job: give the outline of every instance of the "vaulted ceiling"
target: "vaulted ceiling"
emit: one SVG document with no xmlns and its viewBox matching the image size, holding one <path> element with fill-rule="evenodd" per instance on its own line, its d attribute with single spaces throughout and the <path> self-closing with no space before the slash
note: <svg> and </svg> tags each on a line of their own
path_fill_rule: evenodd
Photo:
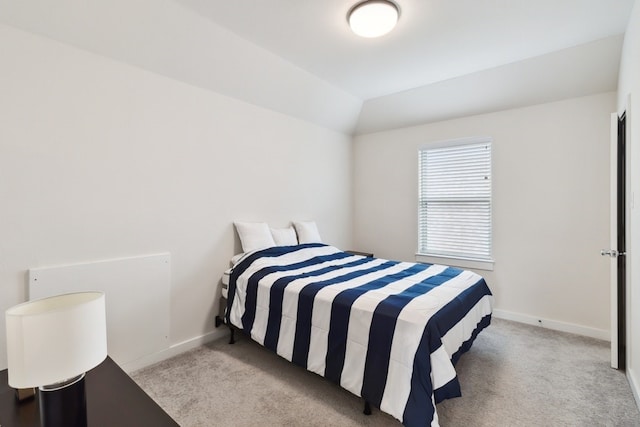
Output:
<svg viewBox="0 0 640 427">
<path fill-rule="evenodd" d="M 616 89 L 620 52 L 624 33 L 634 0 L 395 0 L 402 12 L 397 28 L 380 39 L 362 39 L 349 32 L 345 14 L 358 0 L 95 0 L 88 2 L 77 0 L 0 0 L 0 22 L 173 78 L 347 133 L 362 133 L 572 97 Z"/>
<path fill-rule="evenodd" d="M 231 31 L 364 100 L 391 94 L 573 47 L 624 32 L 633 1 L 623 0 L 396 0 L 401 10 L 398 26 L 386 36 L 376 39 L 360 38 L 351 33 L 346 20 L 348 9 L 360 0 L 333 0 L 311 1 L 289 0 L 177 0 L 181 3 Z"/>
</svg>

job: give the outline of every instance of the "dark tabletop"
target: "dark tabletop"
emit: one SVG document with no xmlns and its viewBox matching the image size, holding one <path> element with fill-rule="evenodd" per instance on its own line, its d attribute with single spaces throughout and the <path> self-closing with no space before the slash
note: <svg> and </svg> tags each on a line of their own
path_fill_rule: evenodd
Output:
<svg viewBox="0 0 640 427">
<path fill-rule="evenodd" d="M 85 379 L 88 427 L 147 427 L 174 427 L 179 425 L 137 385 L 111 358 L 107 357 L 105 361 L 87 373 Z M 20 402 L 15 399 L 15 391 L 7 385 L 7 370 L 2 370 L 0 374 L 0 427 L 40 427 L 39 407 L 37 393 L 35 398 Z"/>
</svg>

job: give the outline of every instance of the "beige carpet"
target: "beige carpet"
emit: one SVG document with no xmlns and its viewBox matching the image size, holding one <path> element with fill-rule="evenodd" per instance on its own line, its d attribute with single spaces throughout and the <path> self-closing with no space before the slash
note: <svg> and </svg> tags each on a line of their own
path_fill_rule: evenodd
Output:
<svg viewBox="0 0 640 427">
<path fill-rule="evenodd" d="M 640 426 L 640 415 L 624 373 L 609 368 L 609 343 L 507 321 L 494 319 L 493 324 L 480 334 L 470 351 L 462 356 L 457 366 L 463 396 L 436 405 L 442 427 L 528 426 Z M 134 373 L 133 378 L 182 426 L 399 426 L 400 422 L 374 408 L 372 416 L 362 415 L 363 401 L 324 379 L 295 366 L 251 341 L 240 334 L 237 343 L 229 346 L 226 340 L 219 340 Z"/>
</svg>

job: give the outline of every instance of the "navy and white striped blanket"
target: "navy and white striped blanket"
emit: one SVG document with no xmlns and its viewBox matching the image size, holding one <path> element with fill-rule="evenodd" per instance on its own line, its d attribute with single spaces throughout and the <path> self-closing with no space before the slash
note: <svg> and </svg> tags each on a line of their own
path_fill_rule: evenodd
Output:
<svg viewBox="0 0 640 427">
<path fill-rule="evenodd" d="M 460 355 L 469 349 L 478 332 L 491 322 L 492 296 L 483 278 L 473 272 L 445 266 L 399 262 L 353 255 L 322 243 L 268 248 L 248 254 L 234 266 L 230 278 L 226 317 L 229 322 L 250 335 L 252 339 L 290 361 L 327 378 L 403 422 L 407 426 L 438 426 L 435 404 L 444 399 L 461 395 L 454 365 Z"/>
</svg>

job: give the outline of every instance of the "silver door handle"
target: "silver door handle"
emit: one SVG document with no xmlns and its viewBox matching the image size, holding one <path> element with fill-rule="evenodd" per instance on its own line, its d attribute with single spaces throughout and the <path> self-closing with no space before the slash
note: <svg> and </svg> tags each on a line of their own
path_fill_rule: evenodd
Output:
<svg viewBox="0 0 640 427">
<path fill-rule="evenodd" d="M 614 249 L 610 250 L 604 250 L 604 249 L 600 252 L 602 256 L 609 256 L 613 258 L 615 258 L 619 256 L 625 256 L 626 254 L 626 252 L 620 252 Z"/>
</svg>

